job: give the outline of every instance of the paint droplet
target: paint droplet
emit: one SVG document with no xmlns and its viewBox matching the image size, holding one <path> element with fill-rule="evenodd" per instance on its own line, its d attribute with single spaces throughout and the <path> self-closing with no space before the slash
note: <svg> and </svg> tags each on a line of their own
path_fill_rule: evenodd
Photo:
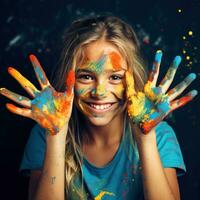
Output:
<svg viewBox="0 0 200 200">
<path fill-rule="evenodd" d="M 181 13 L 182 11 L 182 9 L 178 9 L 178 13 Z"/>
<path fill-rule="evenodd" d="M 190 56 L 186 56 L 186 60 L 190 60 Z"/>
<path fill-rule="evenodd" d="M 186 52 L 186 50 L 181 51 L 183 52 L 184 55 Z"/>
<path fill-rule="evenodd" d="M 188 35 L 192 36 L 194 34 L 192 33 L 194 32 L 190 31 L 189 30 Z"/>
</svg>

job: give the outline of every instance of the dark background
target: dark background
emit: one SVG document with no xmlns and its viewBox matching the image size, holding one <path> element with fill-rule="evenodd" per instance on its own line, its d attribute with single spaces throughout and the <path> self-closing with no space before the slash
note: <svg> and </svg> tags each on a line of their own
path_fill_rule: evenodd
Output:
<svg viewBox="0 0 200 200">
<path fill-rule="evenodd" d="M 65 28 L 75 19 L 87 15 L 93 15 L 108 12 L 120 17 L 132 25 L 137 33 L 142 45 L 142 52 L 145 59 L 151 67 L 155 51 L 162 48 L 164 54 L 162 62 L 161 78 L 176 54 L 182 55 L 183 60 L 173 83 L 174 86 L 181 81 L 188 74 L 195 71 L 197 78 L 185 92 L 186 93 L 192 89 L 199 90 L 200 66 L 200 50 L 199 52 L 200 44 L 200 0 L 186 0 L 162 1 L 142 0 L 136 1 L 132 0 L 100 0 L 102 1 L 80 0 L 67 1 L 31 0 L 1 0 L 0 8 L 0 87 L 6 87 L 11 90 L 28 97 L 26 93 L 20 86 L 7 72 L 7 66 L 13 66 L 16 68 L 37 86 L 38 86 L 33 69 L 28 59 L 29 53 L 34 53 L 40 60 L 48 77 L 53 77 L 53 73 L 58 61 L 62 44 L 62 34 Z M 34 125 L 33 121 L 13 114 L 6 110 L 5 103 L 11 101 L 0 95 L 0 169 L 0 199 L 27 199 L 27 187 L 28 179 L 19 175 L 18 170 L 26 142 L 28 138 L 30 129 Z M 200 162 L 199 150 L 200 146 L 200 113 L 199 94 L 192 102 L 176 111 L 168 118 L 169 124 L 174 128 L 182 150 L 187 169 L 187 173 L 183 176 L 179 178 L 182 199 L 200 199 L 200 174 L 199 170 Z M 189 31 L 193 31 L 193 35 L 188 35 Z"/>
</svg>

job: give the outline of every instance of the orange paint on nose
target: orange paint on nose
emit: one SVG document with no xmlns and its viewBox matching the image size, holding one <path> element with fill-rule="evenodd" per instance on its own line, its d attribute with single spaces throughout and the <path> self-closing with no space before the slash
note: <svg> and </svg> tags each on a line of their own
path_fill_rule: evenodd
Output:
<svg viewBox="0 0 200 200">
<path fill-rule="evenodd" d="M 109 54 L 110 59 L 113 67 L 115 70 L 120 70 L 121 68 L 121 59 L 120 55 L 115 52 L 113 52 Z"/>
</svg>

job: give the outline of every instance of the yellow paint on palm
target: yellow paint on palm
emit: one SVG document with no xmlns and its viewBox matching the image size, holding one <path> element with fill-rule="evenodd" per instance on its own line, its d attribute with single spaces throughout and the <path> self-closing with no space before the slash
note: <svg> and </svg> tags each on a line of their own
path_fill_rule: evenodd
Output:
<svg viewBox="0 0 200 200">
<path fill-rule="evenodd" d="M 138 92 L 136 96 L 136 93 L 134 87 L 134 80 L 132 74 L 128 71 L 126 72 L 126 76 L 127 92 L 126 90 L 128 101 L 129 99 L 128 109 L 128 113 L 130 117 L 134 117 L 138 116 L 142 113 L 144 112 L 145 98 L 145 94 L 141 92 Z"/>
<path fill-rule="evenodd" d="M 94 199 L 95 200 L 101 200 L 104 195 L 108 195 L 115 196 L 115 194 L 110 192 L 105 191 L 101 191 Z"/>
<path fill-rule="evenodd" d="M 153 82 L 149 81 L 145 84 L 144 89 L 146 95 L 147 93 L 148 98 L 153 101 L 155 101 L 157 98 L 157 96 L 152 89 L 152 83 Z"/>
<path fill-rule="evenodd" d="M 135 96 L 131 96 L 129 99 L 130 103 L 131 102 L 128 107 L 128 113 L 130 117 L 134 117 L 138 116 L 142 113 L 144 112 L 145 98 L 145 94 L 141 92 L 138 92 L 137 97 Z"/>
</svg>

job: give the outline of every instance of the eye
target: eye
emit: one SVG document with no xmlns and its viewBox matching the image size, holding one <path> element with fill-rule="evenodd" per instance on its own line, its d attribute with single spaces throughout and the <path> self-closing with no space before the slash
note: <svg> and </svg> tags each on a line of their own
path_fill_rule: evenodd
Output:
<svg viewBox="0 0 200 200">
<path fill-rule="evenodd" d="M 122 75 L 118 75 L 115 74 L 111 75 L 109 79 L 113 82 L 116 83 L 122 82 L 120 81 L 124 78 L 123 77 Z"/>
<path fill-rule="evenodd" d="M 92 76 L 88 74 L 81 74 L 77 76 L 77 80 L 78 79 L 83 82 L 89 82 L 93 80 L 94 79 L 93 76 Z"/>
</svg>

